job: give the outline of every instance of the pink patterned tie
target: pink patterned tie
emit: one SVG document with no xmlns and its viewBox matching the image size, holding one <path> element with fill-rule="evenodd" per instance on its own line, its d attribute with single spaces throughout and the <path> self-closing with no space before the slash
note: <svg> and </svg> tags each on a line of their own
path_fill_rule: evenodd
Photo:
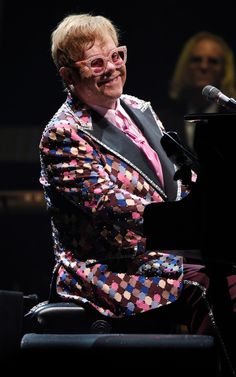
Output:
<svg viewBox="0 0 236 377">
<path fill-rule="evenodd" d="M 116 123 L 118 127 L 119 128 L 131 138 L 135 143 L 143 152 L 146 156 L 154 169 L 157 175 L 158 176 L 162 186 L 164 189 L 164 182 L 162 169 L 160 161 L 157 154 L 150 146 L 145 138 L 136 126 L 118 110 L 115 112 L 117 116 L 116 119 Z"/>
</svg>

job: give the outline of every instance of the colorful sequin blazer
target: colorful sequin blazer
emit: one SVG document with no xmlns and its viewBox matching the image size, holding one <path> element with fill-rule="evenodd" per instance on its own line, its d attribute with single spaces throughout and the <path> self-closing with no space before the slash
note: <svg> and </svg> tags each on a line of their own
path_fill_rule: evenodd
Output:
<svg viewBox="0 0 236 377">
<path fill-rule="evenodd" d="M 147 203 L 176 199 L 179 191 L 176 183 L 173 179 L 174 167 L 166 155 L 160 144 L 163 129 L 149 102 L 127 95 L 120 96 L 121 104 L 154 150 L 157 152 L 162 165 L 165 189 L 161 188 L 158 178 L 139 148 L 118 128 L 96 112 L 76 102 L 69 95 L 67 99 L 45 128 L 40 143 L 41 173 L 40 181 L 43 186 L 52 221 L 52 231 L 54 243 L 55 261 L 54 279 L 57 294 L 61 299 L 90 304 L 102 314 L 113 317 L 121 317 L 146 311 L 174 302 L 179 296 L 183 282 L 183 264 L 182 257 L 170 255 L 156 250 L 146 250 L 143 232 L 143 211 Z M 154 219 L 157 231 L 162 218 Z"/>
</svg>

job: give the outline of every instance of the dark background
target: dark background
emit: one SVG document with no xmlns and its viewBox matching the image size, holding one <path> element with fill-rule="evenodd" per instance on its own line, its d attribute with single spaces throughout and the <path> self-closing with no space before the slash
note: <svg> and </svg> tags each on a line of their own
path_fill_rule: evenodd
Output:
<svg viewBox="0 0 236 377">
<path fill-rule="evenodd" d="M 71 13 L 86 12 L 97 13 L 110 17 L 121 31 L 121 44 L 128 45 L 128 76 L 125 91 L 151 101 L 156 111 L 163 102 L 167 89 L 169 78 L 173 70 L 176 59 L 185 41 L 193 34 L 201 30 L 206 30 L 219 34 L 224 37 L 234 50 L 236 50 L 235 12 L 233 8 L 233 1 L 226 1 L 219 6 L 213 2 L 202 1 L 190 2 L 172 1 L 158 2 L 148 0 L 140 5 L 133 1 L 102 1 L 92 0 L 75 1 L 71 0 L 61 1 L 26 1 L 13 2 L 6 0 L 2 0 L 1 23 L 1 89 L 2 94 L 0 120 L 1 124 L 34 125 L 43 126 L 58 107 L 64 98 L 60 81 L 50 57 L 50 35 L 55 26 L 62 18 Z"/>
<path fill-rule="evenodd" d="M 141 2 L 129 1 L 104 1 L 100 0 L 68 1 L 19 1 L 0 0 L 0 38 L 1 54 L 0 65 L 1 69 L 0 150 L 0 166 L 1 170 L 0 191 L 29 190 L 41 190 L 38 180 L 39 174 L 38 145 L 41 132 L 48 121 L 64 100 L 65 96 L 63 92 L 61 82 L 50 56 L 50 35 L 58 22 L 71 13 L 89 12 L 95 14 L 101 14 L 112 19 L 121 31 L 121 44 L 126 44 L 128 48 L 128 58 L 127 65 L 128 73 L 125 92 L 150 101 L 156 111 L 165 105 L 169 80 L 174 68 L 177 57 L 185 41 L 196 32 L 205 30 L 221 35 L 236 53 L 235 6 L 233 1 L 227 1 L 223 3 L 202 1 L 189 2 L 173 1 L 155 2 L 155 0 Z M 0 288 L 21 290 L 25 293 L 38 293 L 43 300 L 47 295 L 53 261 L 49 219 L 44 206 L 15 206 L 0 202 L 1 240 L 1 265 L 2 275 Z M 6 196 L 1 196 L 6 202 Z"/>
</svg>

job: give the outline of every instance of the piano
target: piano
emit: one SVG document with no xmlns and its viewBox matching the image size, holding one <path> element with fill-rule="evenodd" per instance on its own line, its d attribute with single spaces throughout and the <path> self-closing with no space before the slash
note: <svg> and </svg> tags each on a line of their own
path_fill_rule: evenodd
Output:
<svg viewBox="0 0 236 377">
<path fill-rule="evenodd" d="M 188 262 L 189 258 L 199 259 L 206 267 L 210 280 L 210 285 L 208 292 L 213 308 L 216 322 L 221 335 L 218 339 L 221 350 L 222 358 L 233 376 L 236 376 L 236 371 L 232 371 L 232 364 L 230 360 L 235 359 L 235 341 L 236 325 L 227 283 L 227 275 L 236 274 L 235 264 L 236 260 L 235 240 L 236 234 L 235 223 L 235 205 L 236 189 L 233 183 L 235 171 L 235 157 L 233 151 L 236 147 L 233 134 L 233 129 L 236 125 L 236 113 L 224 113 L 220 114 L 194 114 L 186 115 L 185 119 L 193 123 L 195 128 L 194 139 L 194 157 L 193 166 L 197 164 L 198 176 L 197 181 L 193 183 L 191 192 L 181 200 L 173 202 L 153 203 L 146 206 L 144 213 L 144 230 L 147 240 L 147 248 L 151 250 L 156 249 L 185 256 Z M 155 218 L 162 220 L 156 224 Z M 189 163 L 189 155 L 185 159 Z"/>
<path fill-rule="evenodd" d="M 236 125 L 236 113 L 192 114 L 184 116 L 185 120 L 191 121 L 195 128 L 194 139 L 194 157 L 198 165 L 198 177 L 189 194 L 181 200 L 173 202 L 153 203 L 146 206 L 144 213 L 144 230 L 147 240 L 147 248 L 168 250 L 177 254 L 190 255 L 200 258 L 206 263 L 211 262 L 231 264 L 236 262 L 236 253 L 234 244 L 236 234 L 235 219 L 235 205 L 236 189 L 233 182 L 236 169 L 233 151 L 236 146 L 234 141 L 233 130 Z M 162 220 L 156 224 L 155 218 Z"/>
</svg>

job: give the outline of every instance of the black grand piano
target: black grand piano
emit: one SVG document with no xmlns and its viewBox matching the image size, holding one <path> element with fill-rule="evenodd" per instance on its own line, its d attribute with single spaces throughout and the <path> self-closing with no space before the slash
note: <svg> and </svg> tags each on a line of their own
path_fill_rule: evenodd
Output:
<svg viewBox="0 0 236 377">
<path fill-rule="evenodd" d="M 193 123 L 195 128 L 194 145 L 194 155 L 198 165 L 198 177 L 189 195 L 179 201 L 174 202 L 152 203 L 147 206 L 144 212 L 144 229 L 147 239 L 147 249 L 156 249 L 172 250 L 177 253 L 177 250 L 186 250 L 186 254 L 191 253 L 207 262 L 236 263 L 235 236 L 236 238 L 235 204 L 236 188 L 233 182 L 236 169 L 234 151 L 236 145 L 234 140 L 233 131 L 236 126 L 236 113 L 225 113 L 223 114 L 200 114 L 186 115 L 185 119 Z M 161 219 L 156 227 L 155 218 Z"/>
</svg>

